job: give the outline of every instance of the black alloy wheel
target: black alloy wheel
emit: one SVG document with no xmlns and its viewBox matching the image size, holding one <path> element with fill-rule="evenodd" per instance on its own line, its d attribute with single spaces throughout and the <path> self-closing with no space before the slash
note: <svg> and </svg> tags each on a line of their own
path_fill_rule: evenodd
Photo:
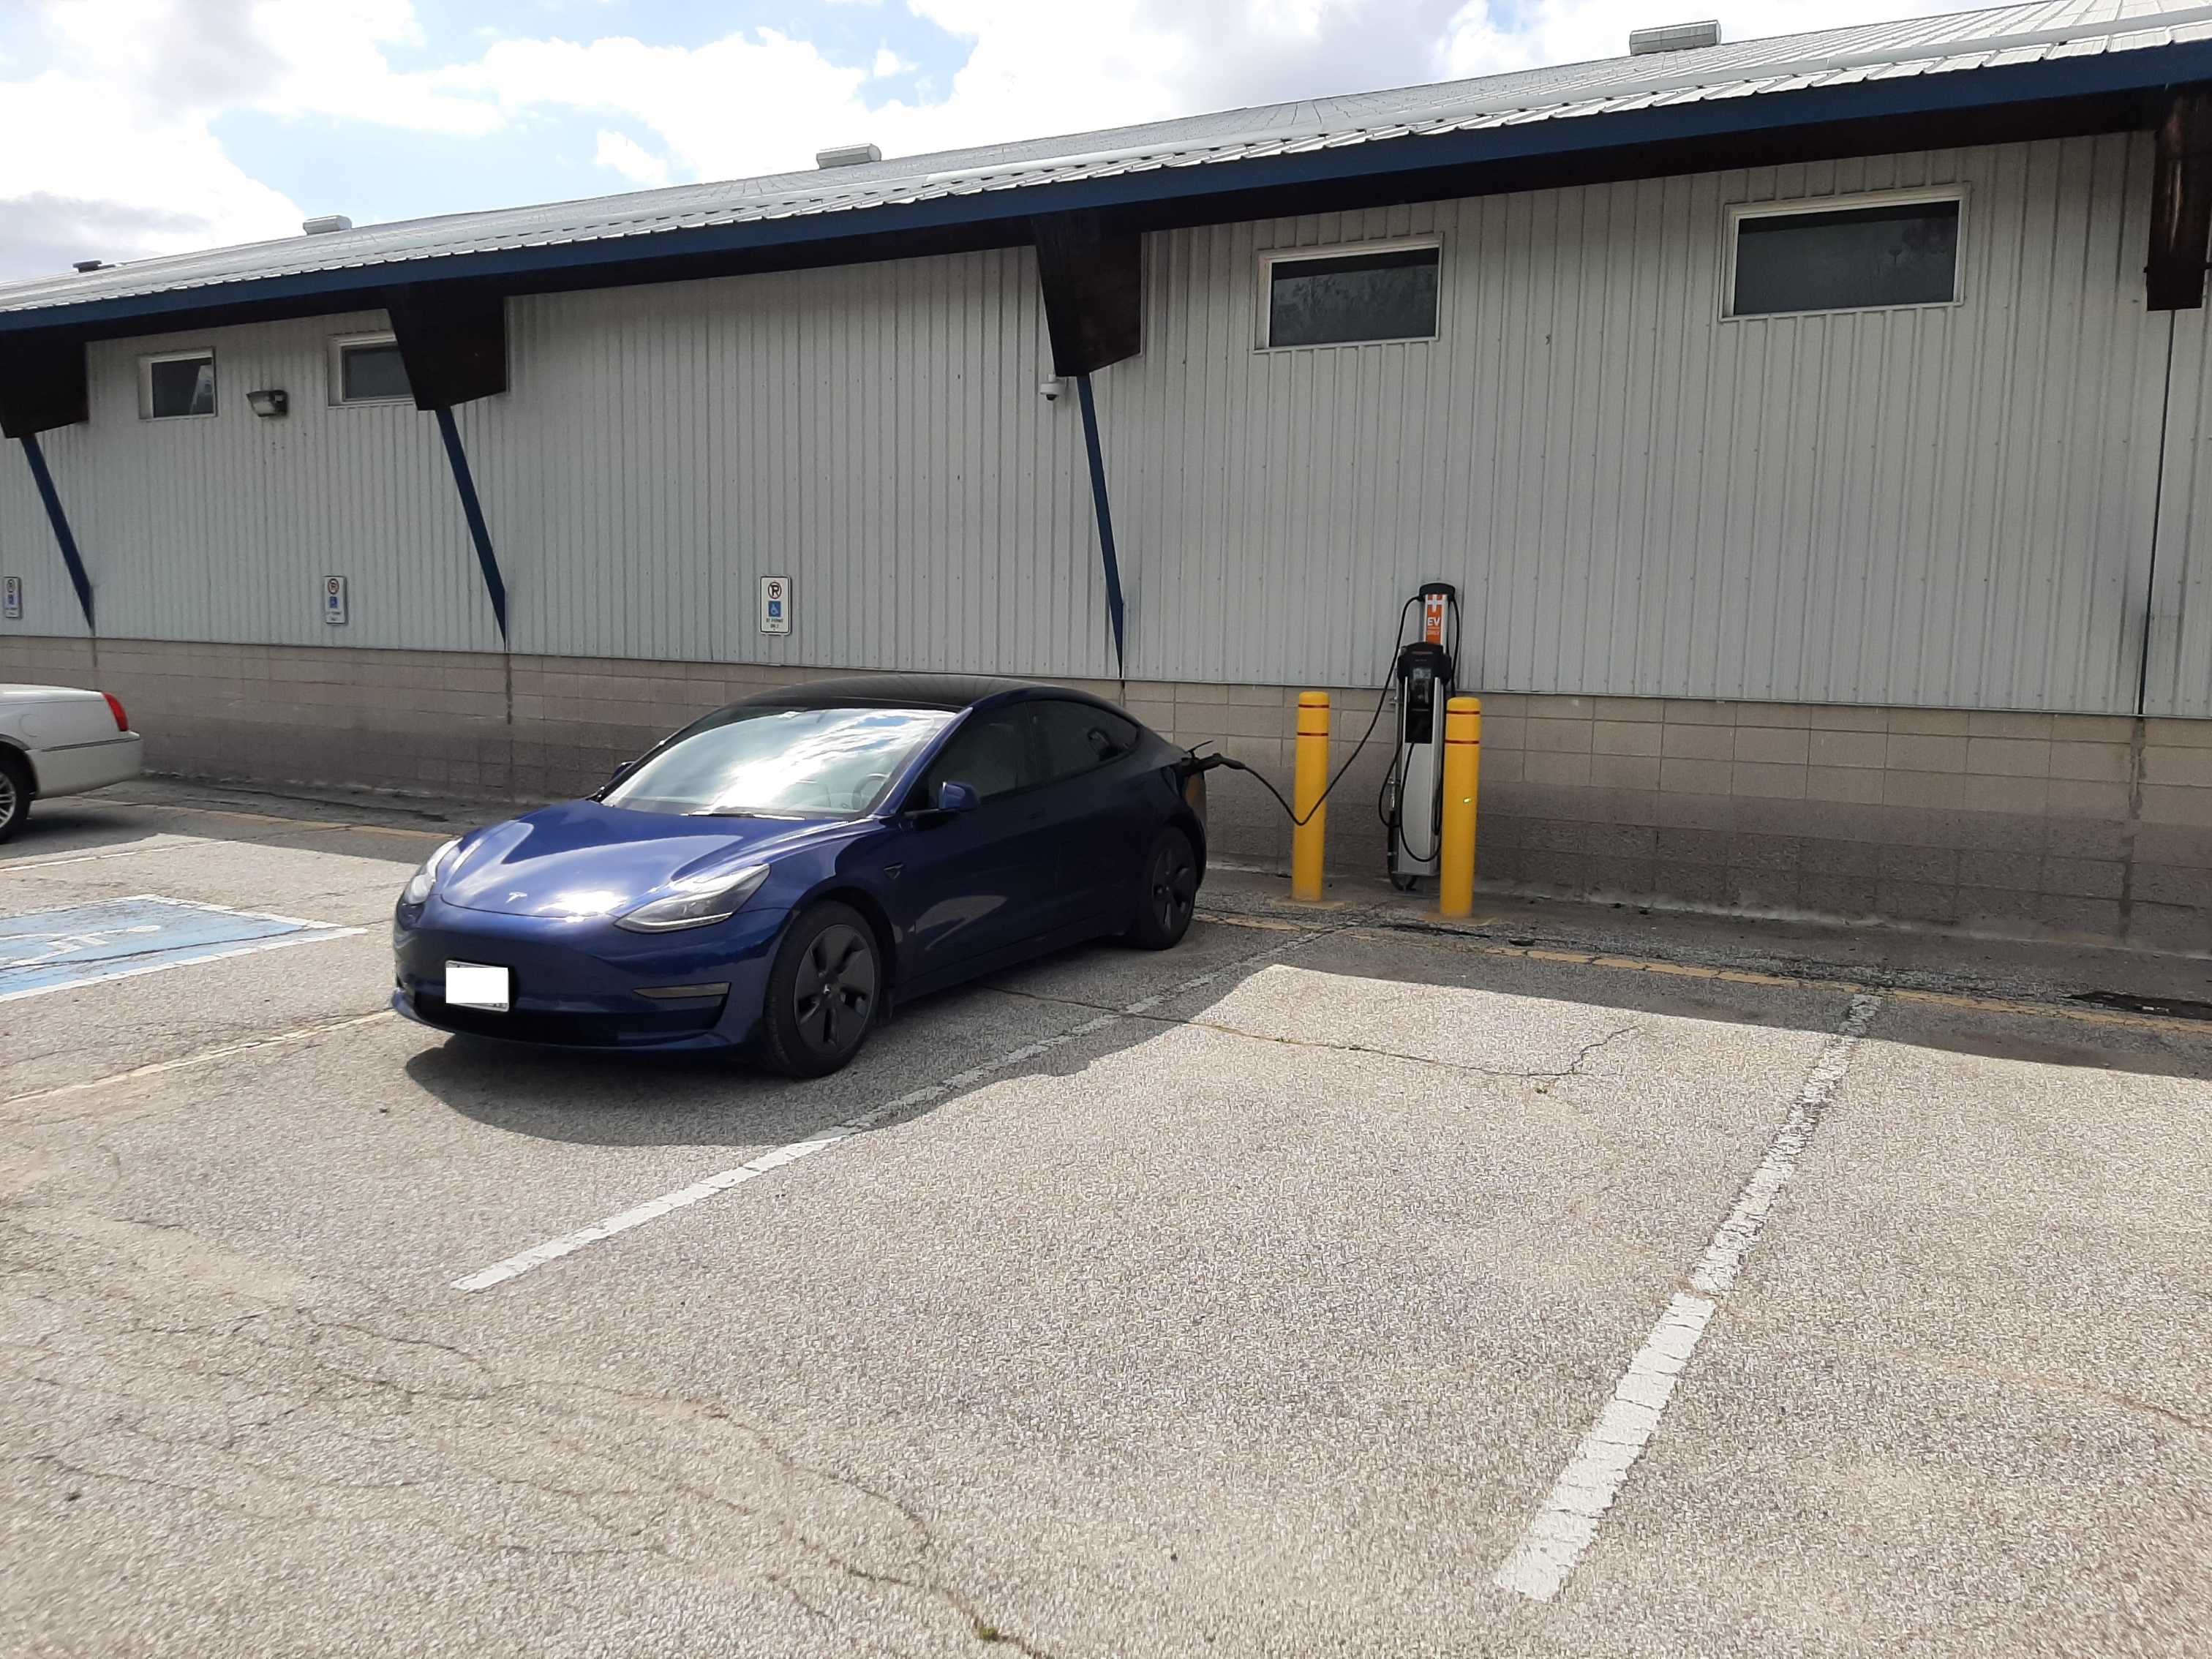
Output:
<svg viewBox="0 0 2212 1659">
<path fill-rule="evenodd" d="M 777 1070 L 794 1077 L 822 1077 L 843 1067 L 860 1049 L 878 1010 L 881 975 L 876 937 L 865 918 L 846 905 L 829 902 L 813 907 L 794 922 L 780 950 L 769 977 L 763 1024 L 767 1059 Z"/>
<path fill-rule="evenodd" d="M 1166 950 L 1181 942 L 1191 922 L 1199 881 L 1196 857 L 1189 839 L 1182 831 L 1171 826 L 1160 831 L 1146 859 L 1137 895 L 1135 919 L 1125 936 L 1129 943 L 1145 949 Z"/>
<path fill-rule="evenodd" d="M 35 788 L 28 765 L 9 750 L 0 748 L 0 842 L 12 836 L 27 817 Z"/>
</svg>

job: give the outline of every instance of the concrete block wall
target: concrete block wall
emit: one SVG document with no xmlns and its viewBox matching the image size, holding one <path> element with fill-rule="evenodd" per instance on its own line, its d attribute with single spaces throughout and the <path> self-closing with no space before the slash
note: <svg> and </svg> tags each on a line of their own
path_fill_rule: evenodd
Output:
<svg viewBox="0 0 2212 1659">
<path fill-rule="evenodd" d="M 2212 951 L 2212 721 L 1771 703 L 1493 695 L 1486 696 L 1479 869 L 1490 889 L 1887 920 Z M 376 787 L 526 802 L 581 793 L 665 732 L 742 694 L 813 674 L 750 665 L 120 641 L 82 641 L 19 636 L 0 640 L 0 679 L 95 685 L 122 696 L 147 740 L 149 769 L 213 779 Z M 1297 689 L 1274 686 L 1082 682 L 1182 744 L 1206 743 L 1263 771 L 1288 795 Z M 1388 758 L 1388 713 L 1330 801 L 1331 864 L 1340 869 L 1379 870 L 1384 841 L 1372 808 Z M 1210 778 L 1216 856 L 1268 864 L 1288 855 L 1283 814 L 1253 780 L 1219 771 Z M 1378 701 L 1373 689 L 1335 691 L 1334 765 L 1350 759 Z"/>
<path fill-rule="evenodd" d="M 1520 776 L 1508 792 L 1515 847 L 1499 849 L 1492 872 L 1531 884 L 1580 891 L 1659 891 L 1681 901 L 2104 939 L 2184 951 L 2212 948 L 2212 722 L 1945 710 L 1531 698 L 1498 700 L 1507 742 L 1518 719 Z M 1496 770 L 1503 788 L 1513 766 L 1502 744 Z"/>
<path fill-rule="evenodd" d="M 2164 950 L 2212 951 L 2212 721 L 1775 703 L 1486 695 L 1478 862 L 1485 884 L 1547 895 L 1638 899 L 2132 942 Z M 1217 736 L 1224 751 L 1269 768 L 1286 793 L 1297 692 L 1287 689 L 1131 686 L 1130 707 L 1182 742 Z M 1371 757 L 1349 772 L 1331 805 L 1332 863 L 1379 859 L 1382 836 L 1370 811 L 1383 763 Z M 1279 817 L 1245 812 L 1236 781 L 1213 775 L 1224 848 L 1280 860 L 1289 846 Z M 1372 691 L 1338 694 L 1336 764 L 1340 764 L 1375 704 Z"/>
</svg>

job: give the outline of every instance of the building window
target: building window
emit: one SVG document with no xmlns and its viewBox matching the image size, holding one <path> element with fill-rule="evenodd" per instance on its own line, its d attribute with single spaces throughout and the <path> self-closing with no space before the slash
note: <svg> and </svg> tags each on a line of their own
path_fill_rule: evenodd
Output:
<svg viewBox="0 0 2212 1659">
<path fill-rule="evenodd" d="M 1736 317 L 1954 303 L 1958 299 L 1961 198 L 1951 197 L 1884 199 L 1808 210 L 1736 210 L 1733 216 L 1733 258 L 1729 314 Z"/>
<path fill-rule="evenodd" d="M 404 364 L 393 335 L 382 334 L 336 338 L 331 342 L 331 402 L 341 404 L 377 404 L 410 401 L 411 394 Z"/>
<path fill-rule="evenodd" d="M 1358 249 L 1322 257 L 1275 256 L 1267 258 L 1265 344 L 1271 348 L 1431 338 L 1437 335 L 1441 248 L 1433 244 Z"/>
<path fill-rule="evenodd" d="M 212 353 L 204 350 L 163 355 L 141 359 L 141 406 L 143 417 L 160 419 L 214 415 L 216 411 L 215 359 Z"/>
</svg>

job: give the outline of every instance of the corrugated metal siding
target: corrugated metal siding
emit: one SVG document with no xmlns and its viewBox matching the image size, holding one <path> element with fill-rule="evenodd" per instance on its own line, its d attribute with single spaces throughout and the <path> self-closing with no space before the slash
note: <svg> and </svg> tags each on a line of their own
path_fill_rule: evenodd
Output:
<svg viewBox="0 0 2212 1659">
<path fill-rule="evenodd" d="M 1129 601 L 1133 678 L 1297 684 L 1379 680 L 1397 607 L 1422 580 L 1452 580 L 1466 596 L 1471 677 L 1495 690 L 2119 712 L 2135 708 L 2169 325 L 2141 309 L 2150 158 L 2147 137 L 2113 137 L 1547 192 L 1158 235 L 1150 240 L 1146 353 L 1097 377 Z M 459 412 L 510 590 L 514 647 L 526 652 L 1105 677 L 1113 667 L 1077 410 L 1036 396 L 1049 361 L 1031 256 L 1012 251 L 512 302 L 513 392 Z M 301 321 L 94 349 L 93 422 L 46 441 L 100 592 L 103 633 L 158 638 L 493 649 L 498 643 L 432 419 L 407 409 L 327 407 L 325 341 L 375 318 Z M 1725 204 L 1954 181 L 1967 186 L 1964 305 L 1928 310 L 1718 321 Z M 1423 232 L 1445 241 L 1441 333 L 1432 343 L 1257 350 L 1261 251 Z M 0 568 L 30 578 L 31 616 L 8 631 L 75 631 L 73 605 L 25 466 L 0 464 Z M 214 342 L 225 413 L 213 422 L 138 422 L 135 360 L 146 350 Z M 797 628 L 787 641 L 756 631 L 755 578 L 794 578 Z M 356 621 L 342 631 L 319 622 L 319 578 L 350 575 Z M 254 421 L 242 394 L 272 383 L 293 392 L 289 420 Z M 2177 457 L 2208 430 L 2203 395 L 2175 404 Z M 2168 480 L 2170 537 L 2187 537 L 2185 512 Z M 2189 624 L 2208 637 L 2200 574 Z"/>
<path fill-rule="evenodd" d="M 532 298 L 513 304 L 514 392 L 485 406 L 477 458 L 496 535 L 513 553 L 510 585 L 518 648 L 557 653 L 1090 675 L 1105 672 L 1110 653 L 1073 401 L 1048 406 L 1036 389 L 1049 362 L 1032 256 L 1021 250 L 639 290 Z M 793 578 L 796 627 L 787 641 L 757 632 L 757 578 L 766 574 Z"/>
<path fill-rule="evenodd" d="M 332 407 L 328 401 L 327 342 L 331 336 L 378 330 L 384 319 L 375 313 L 95 343 L 89 349 L 92 412 L 88 423 L 43 434 L 41 441 L 94 587 L 100 633 L 119 638 L 496 650 L 499 641 L 434 420 L 404 405 Z M 0 470 L 0 564 L 27 577 L 27 617 L 11 631 L 82 634 L 83 627 L 27 465 L 12 456 Z M 213 418 L 142 421 L 138 415 L 138 360 L 148 355 L 210 346 L 216 354 L 218 414 Z M 351 623 L 339 629 L 321 621 L 323 577 L 349 576 Z M 272 386 L 289 392 L 290 413 L 279 420 L 254 417 L 245 394 Z"/>
<path fill-rule="evenodd" d="M 1459 585 L 1480 683 L 1495 690 L 2108 711 L 2133 707 L 2136 634 L 2150 540 L 2166 325 L 2141 308 L 2149 143 L 2118 137 L 1638 183 L 1170 234 L 1152 239 L 1146 355 L 1114 370 L 1110 443 L 1132 574 L 1133 672 L 1147 677 L 1362 684 L 1381 677 L 1396 607 L 1425 579 Z M 1961 307 L 1728 321 L 1717 319 L 1725 204 L 1955 182 L 1968 187 Z M 1436 342 L 1256 352 L 1260 252 L 1428 232 L 1445 240 L 1443 315 Z"/>
<path fill-rule="evenodd" d="M 2152 599 L 2148 671 L 2143 678 L 2146 714 L 2212 719 L 2212 313 L 2201 309 L 2171 313 L 2173 333 L 2172 411 L 2167 428 L 2156 572 Z"/>
</svg>

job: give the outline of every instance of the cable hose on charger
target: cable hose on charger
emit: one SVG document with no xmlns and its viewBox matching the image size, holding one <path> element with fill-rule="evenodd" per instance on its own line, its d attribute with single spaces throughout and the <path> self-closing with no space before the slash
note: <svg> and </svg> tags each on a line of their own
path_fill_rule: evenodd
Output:
<svg viewBox="0 0 2212 1659">
<path fill-rule="evenodd" d="M 1433 805 L 1430 826 L 1430 854 L 1417 854 L 1405 837 L 1405 768 L 1412 746 L 1402 739 L 1393 746 L 1391 763 L 1377 791 L 1376 814 L 1386 832 L 1386 861 L 1394 860 L 1400 849 L 1419 862 L 1435 857 L 1441 850 L 1443 805 L 1440 796 Z M 1450 602 L 1451 635 L 1448 660 L 1455 665 L 1459 659 L 1462 634 L 1462 620 L 1455 599 Z M 1387 806 L 1395 784 L 1395 817 Z M 1404 618 L 1401 611 L 1400 635 L 1402 639 Z"/>
<path fill-rule="evenodd" d="M 1200 770 L 1221 767 L 1243 772 L 1257 780 L 1279 803 L 1295 828 L 1302 828 L 1318 813 L 1370 740 L 1389 697 L 1391 684 L 1388 678 L 1379 689 L 1376 706 L 1369 725 L 1352 752 L 1307 813 L 1302 817 L 1267 776 L 1243 763 L 1222 755 L 1199 756 L 1194 749 L 1187 751 L 1190 761 Z M 1401 608 L 1390 653 L 1391 672 L 1394 675 L 1397 653 L 1403 639 L 1407 617 L 1421 602 L 1418 594 Z"/>
</svg>

